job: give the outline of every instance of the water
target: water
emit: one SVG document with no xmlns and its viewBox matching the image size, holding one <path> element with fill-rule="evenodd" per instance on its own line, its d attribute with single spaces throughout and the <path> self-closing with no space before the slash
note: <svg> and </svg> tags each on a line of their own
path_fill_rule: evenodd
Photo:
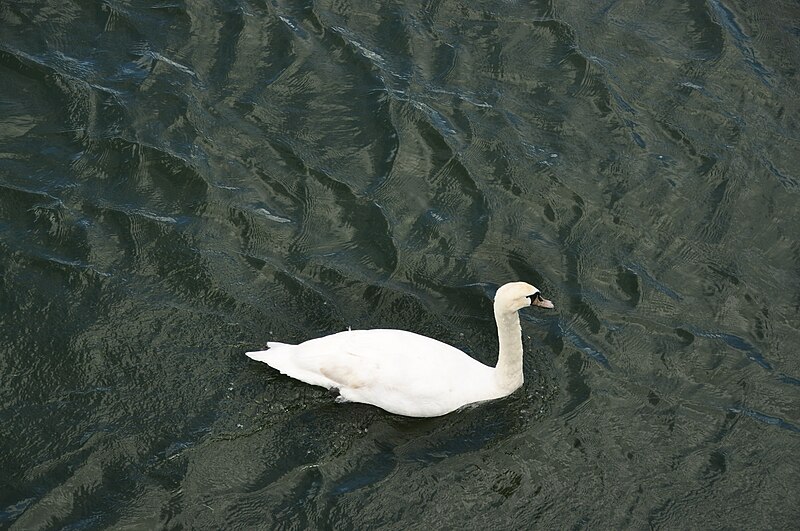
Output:
<svg viewBox="0 0 800 531">
<path fill-rule="evenodd" d="M 650 2 L 336 2 L 11 0 L 0 5 L 0 526 L 14 529 L 185 528 L 678 528 L 778 529 L 797 526 L 800 480 L 800 255 L 798 209 L 800 186 L 800 15 L 796 3 L 729 0 Z M 269 340 L 299 341 L 351 327 L 399 327 L 451 342 L 487 364 L 496 361 L 490 297 L 498 284 L 519 278 L 537 285 L 558 310 L 524 313 L 526 386 L 509 398 L 427 421 L 397 417 L 365 405 L 336 405 L 324 391 L 292 381 L 243 356 Z"/>
</svg>

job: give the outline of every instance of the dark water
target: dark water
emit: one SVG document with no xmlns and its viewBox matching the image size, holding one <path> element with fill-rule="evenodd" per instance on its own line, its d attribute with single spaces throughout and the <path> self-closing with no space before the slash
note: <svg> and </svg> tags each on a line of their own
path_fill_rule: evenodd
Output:
<svg viewBox="0 0 800 531">
<path fill-rule="evenodd" d="M 800 517 L 800 208 L 800 5 L 795 1 L 693 0 L 678 1 L 372 2 L 3 0 L 0 11 L 0 526 L 22 529 L 170 528 L 503 529 L 704 528 L 774 529 L 795 527 Z M 284 378 L 242 355 L 270 340 L 298 341 L 352 327 L 400 327 L 453 343 L 488 364 L 496 361 L 491 295 L 498 284 L 519 278 L 536 284 L 558 309 L 525 313 L 526 386 L 507 399 L 431 420 L 405 419 L 362 405 L 336 405 L 325 392 Z"/>
</svg>

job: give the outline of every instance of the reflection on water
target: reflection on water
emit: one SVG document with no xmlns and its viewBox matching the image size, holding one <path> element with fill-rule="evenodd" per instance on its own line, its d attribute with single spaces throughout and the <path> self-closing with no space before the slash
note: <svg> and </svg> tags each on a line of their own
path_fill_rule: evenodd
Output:
<svg viewBox="0 0 800 531">
<path fill-rule="evenodd" d="M 793 354 L 800 343 L 800 251 L 796 205 L 800 189 L 798 68 L 800 24 L 792 1 L 755 4 L 732 0 L 665 2 L 299 3 L 231 1 L 150 4 L 124 0 L 96 3 L 37 0 L 0 6 L 0 317 L 0 470 L 0 523 L 16 528 L 107 527 L 421 527 L 446 522 L 453 527 L 712 527 L 785 528 L 797 521 L 797 510 L 785 497 L 799 481 L 791 462 L 800 449 L 800 368 Z M 496 361 L 491 296 L 496 285 L 516 278 L 534 283 L 556 303 L 557 314 L 524 314 L 525 388 L 506 399 L 436 419 L 406 420 L 363 405 L 335 405 L 324 391 L 286 379 L 242 356 L 269 340 L 298 341 L 352 327 L 399 327 L 448 341 L 488 364 Z"/>
</svg>

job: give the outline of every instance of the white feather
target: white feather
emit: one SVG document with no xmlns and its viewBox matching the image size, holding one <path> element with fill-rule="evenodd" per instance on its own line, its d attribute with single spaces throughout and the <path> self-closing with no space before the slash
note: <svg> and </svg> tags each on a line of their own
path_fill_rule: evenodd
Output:
<svg viewBox="0 0 800 531">
<path fill-rule="evenodd" d="M 532 303 L 529 297 L 539 291 L 532 286 L 518 281 L 499 288 L 495 301 L 495 315 L 497 320 L 500 345 L 497 368 L 486 366 L 457 349 L 440 341 L 410 332 L 392 329 L 350 330 L 310 340 L 298 345 L 270 342 L 268 350 L 245 353 L 250 358 L 267 364 L 284 374 L 309 384 L 338 390 L 342 400 L 371 404 L 396 414 L 417 417 L 429 417 L 443 415 L 468 404 L 507 396 L 522 384 L 522 347 L 517 310 Z M 552 308 L 552 303 L 538 297 L 532 304 Z"/>
</svg>

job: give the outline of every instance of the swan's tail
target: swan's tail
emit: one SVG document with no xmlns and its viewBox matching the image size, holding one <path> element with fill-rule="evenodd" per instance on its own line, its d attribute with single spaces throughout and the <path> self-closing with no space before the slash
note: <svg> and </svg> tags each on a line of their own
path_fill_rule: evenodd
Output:
<svg viewBox="0 0 800 531">
<path fill-rule="evenodd" d="M 267 343 L 268 350 L 249 352 L 244 353 L 250 358 L 256 361 L 262 362 L 288 376 L 306 383 L 331 389 L 340 387 L 340 385 L 328 377 L 322 367 L 320 356 L 324 357 L 325 352 L 319 353 L 305 349 L 301 346 L 275 342 Z"/>
<path fill-rule="evenodd" d="M 276 355 L 280 356 L 285 349 L 294 345 L 278 342 L 268 342 L 267 346 L 269 350 L 245 352 L 245 355 L 254 360 L 266 363 L 272 366 L 270 362 L 274 359 Z"/>
</svg>

